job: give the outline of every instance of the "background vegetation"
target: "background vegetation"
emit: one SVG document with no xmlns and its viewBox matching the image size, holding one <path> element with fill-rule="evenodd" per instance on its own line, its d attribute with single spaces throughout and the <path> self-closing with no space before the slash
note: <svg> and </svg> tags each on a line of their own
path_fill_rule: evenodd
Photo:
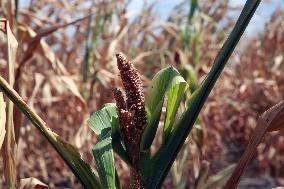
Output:
<svg viewBox="0 0 284 189">
<path fill-rule="evenodd" d="M 145 3 L 140 11 L 128 9 L 131 1 L 124 0 L 90 1 L 77 0 L 67 1 L 28 1 L 24 7 L 19 7 L 16 1 L 5 1 L 1 0 L 1 17 L 9 19 L 11 28 L 18 41 L 18 47 L 15 69 L 15 88 L 30 106 L 34 108 L 53 130 L 78 148 L 85 159 L 92 165 L 93 161 L 90 150 L 97 139 L 87 126 L 86 120 L 92 112 L 102 108 L 103 104 L 113 101 L 112 88 L 121 85 L 115 60 L 115 54 L 120 51 L 132 58 L 141 75 L 145 89 L 155 73 L 168 65 L 172 65 L 178 69 L 191 84 L 192 92 L 208 72 L 213 60 L 230 31 L 240 8 L 231 5 L 228 1 L 197 1 L 185 1 L 178 4 L 163 20 L 158 14 L 155 8 L 158 2 Z M 197 123 L 182 152 L 179 159 L 164 184 L 164 188 L 171 188 L 181 186 L 192 188 L 201 168 L 209 164 L 209 175 L 213 175 L 239 159 L 256 124 L 257 117 L 267 109 L 281 100 L 284 94 L 283 55 L 284 47 L 283 12 L 279 7 L 272 15 L 264 30 L 258 34 L 252 34 L 238 46 L 237 54 L 233 55 L 216 86 L 206 103 Z M 15 141 L 17 148 L 15 165 L 18 169 L 16 175 L 18 179 L 34 177 L 49 185 L 50 188 L 81 188 L 81 186 L 55 152 L 25 118 L 21 118 L 18 112 L 14 109 Z M 239 186 L 247 189 L 250 185 L 257 188 L 266 188 L 284 184 L 284 171 L 280 165 L 284 162 L 283 132 L 280 131 L 267 136 L 258 149 L 259 154 L 246 172 L 246 176 Z M 127 167 L 121 160 L 116 169 L 123 185 L 128 187 L 129 179 Z M 1 76 L 6 74 L 6 51 L 0 50 L 0 62 Z M 1 35 L 0 48 L 5 49 L 5 38 Z M 0 176 L 0 187 L 5 189 L 4 177 Z M 4 175 L 2 159 L 0 165 L 0 175 Z M 157 145 L 162 141 L 156 140 Z"/>
</svg>

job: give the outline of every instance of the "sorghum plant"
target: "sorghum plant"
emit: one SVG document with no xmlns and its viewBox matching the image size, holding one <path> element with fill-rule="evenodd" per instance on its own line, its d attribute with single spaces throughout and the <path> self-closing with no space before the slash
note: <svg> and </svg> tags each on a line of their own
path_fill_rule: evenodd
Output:
<svg viewBox="0 0 284 189">
<path fill-rule="evenodd" d="M 126 103 L 121 91 L 118 89 L 114 89 L 114 96 L 116 103 L 118 114 L 121 133 L 125 144 L 127 153 L 131 160 L 134 185 L 134 188 L 144 188 L 140 176 L 140 148 L 141 140 L 146 124 L 145 99 L 141 80 L 137 70 L 130 61 L 128 61 L 124 55 L 120 53 L 116 55 L 118 68 L 120 71 L 122 82 L 125 89 L 126 97 Z"/>
<path fill-rule="evenodd" d="M 248 0 L 245 5 L 241 14 L 233 30 L 220 51 L 215 60 L 212 68 L 203 82 L 197 86 L 193 93 L 187 101 L 187 108 L 179 119 L 175 121 L 177 110 L 188 87 L 188 85 L 176 69 L 172 67 L 168 67 L 159 71 L 153 79 L 152 83 L 144 98 L 144 95 L 141 80 L 137 71 L 124 55 L 120 54 L 117 55 L 117 64 L 120 71 L 122 82 L 125 90 L 126 101 L 120 89 L 114 89 L 114 96 L 116 104 L 106 104 L 104 108 L 94 113 L 88 121 L 90 126 L 97 135 L 98 142 L 93 149 L 93 153 L 100 180 L 95 176 L 90 167 L 80 156 L 73 146 L 61 139 L 58 135 L 51 131 L 47 125 L 24 101 L 10 85 L 0 76 L 0 88 L 5 95 L 16 105 L 19 110 L 26 115 L 33 124 L 50 143 L 70 168 L 85 188 L 91 189 L 98 188 L 106 188 L 111 189 L 120 188 L 119 180 L 116 171 L 113 152 L 115 152 L 128 164 L 131 170 L 132 184 L 132 188 L 138 189 L 142 188 L 151 189 L 161 188 L 162 185 L 175 159 L 191 130 L 197 118 L 199 113 L 239 40 L 261 0 Z M 167 98 L 163 132 L 163 142 L 156 153 L 152 154 L 150 148 L 155 137 L 165 98 Z M 231 188 L 235 188 L 237 180 L 231 185 L 226 184 Z"/>
</svg>

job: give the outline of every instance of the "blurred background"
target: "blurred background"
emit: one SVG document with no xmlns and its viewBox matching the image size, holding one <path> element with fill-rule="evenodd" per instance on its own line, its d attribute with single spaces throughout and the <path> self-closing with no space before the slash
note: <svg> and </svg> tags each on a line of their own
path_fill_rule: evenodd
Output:
<svg viewBox="0 0 284 189">
<path fill-rule="evenodd" d="M 9 19 L 11 27 L 19 43 L 15 68 L 15 83 L 14 87 L 27 102 L 47 123 L 57 133 L 76 146 L 84 158 L 95 168 L 90 150 L 96 141 L 94 134 L 87 126 L 86 121 L 90 114 L 102 108 L 104 103 L 113 102 L 112 87 L 121 85 L 114 55 L 118 52 L 123 52 L 132 60 L 142 76 L 145 92 L 154 74 L 159 70 L 169 65 L 176 67 L 190 84 L 192 93 L 210 70 L 213 61 L 223 43 L 228 36 L 246 0 L 233 1 L 225 0 L 174 0 L 38 0 L 1 0 L 0 17 Z M 172 170 L 165 181 L 164 188 L 194 188 L 199 171 L 204 164 L 209 166 L 209 177 L 237 161 L 241 155 L 256 124 L 257 117 L 270 107 L 284 98 L 284 67 L 283 63 L 284 43 L 284 0 L 263 0 L 259 7 L 217 84 L 202 110 L 198 121 Z M 47 142 L 29 122 L 16 111 L 14 111 L 14 122 L 16 130 L 17 152 L 16 162 L 18 179 L 34 177 L 49 185 L 50 188 L 81 188 L 81 186 L 56 153 Z M 239 188 L 270 188 L 284 184 L 284 136 L 282 131 L 268 134 L 257 150 L 257 155 L 246 171 Z M 122 185 L 127 188 L 129 181 L 129 172 L 126 165 L 118 159 L 117 168 Z M 5 51 L 0 51 L 0 70 L 3 75 L 7 69 Z M 0 188 L 5 188 L 2 157 L 0 163 Z M 0 48 L 5 49 L 5 41 L 2 36 L 0 40 Z"/>
</svg>

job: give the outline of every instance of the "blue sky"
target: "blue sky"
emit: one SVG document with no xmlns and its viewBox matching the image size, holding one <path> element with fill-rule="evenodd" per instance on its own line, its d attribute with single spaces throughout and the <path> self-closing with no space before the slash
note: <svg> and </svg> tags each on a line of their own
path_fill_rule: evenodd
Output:
<svg viewBox="0 0 284 189">
<path fill-rule="evenodd" d="M 276 8 L 280 8 L 284 9 L 284 0 L 266 0 L 262 1 L 250 23 L 245 33 L 245 37 L 257 32 L 262 31 L 265 25 L 269 20 L 271 15 Z M 156 1 L 158 2 L 155 7 L 155 11 L 160 15 L 161 19 L 166 19 L 169 14 L 174 7 L 181 2 L 183 1 L 181 0 L 160 0 Z M 143 4 L 143 0 L 133 0 L 128 9 L 134 12 L 139 13 Z M 231 7 L 232 6 L 242 6 L 245 4 L 246 0 L 230 0 Z M 146 0 L 147 4 L 152 2 L 156 0 Z M 240 12 L 236 12 L 236 18 L 237 18 Z"/>
<path fill-rule="evenodd" d="M 263 0 L 257 10 L 256 13 L 252 19 L 243 37 L 247 37 L 260 31 L 262 31 L 265 25 L 269 20 L 271 15 L 275 9 L 280 8 L 284 9 L 284 0 Z M 148 3 L 153 3 L 151 2 L 157 1 L 156 5 L 154 8 L 155 12 L 158 14 L 161 19 L 161 21 L 165 20 L 174 7 L 181 2 L 183 1 L 181 0 L 133 0 L 129 6 L 129 10 L 131 10 L 135 15 L 135 13 L 139 13 L 142 7 L 144 1 Z M 245 4 L 246 0 L 230 0 L 231 7 L 232 6 L 241 6 Z M 26 5 L 31 1 L 29 0 L 21 0 L 20 3 L 20 7 L 24 7 Z M 236 10 L 235 14 L 237 19 L 239 14 Z"/>
</svg>

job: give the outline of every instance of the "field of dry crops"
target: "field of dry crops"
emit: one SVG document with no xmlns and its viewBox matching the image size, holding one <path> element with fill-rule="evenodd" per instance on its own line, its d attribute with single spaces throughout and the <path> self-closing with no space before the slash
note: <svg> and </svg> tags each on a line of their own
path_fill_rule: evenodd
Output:
<svg viewBox="0 0 284 189">
<path fill-rule="evenodd" d="M 240 7 L 232 7 L 228 1 L 208 1 L 200 0 L 196 11 L 191 11 L 189 1 L 183 1 L 174 8 L 165 19 L 160 16 L 155 8 L 158 2 L 145 3 L 141 10 L 129 10 L 128 6 L 131 0 L 101 0 L 87 1 L 83 0 L 61 1 L 35 0 L 26 1 L 25 6 L 18 6 L 18 1 L 1 0 L 0 17 L 7 19 L 18 43 L 13 75 L 14 81 L 14 88 L 54 131 L 71 143 L 79 150 L 85 160 L 94 166 L 91 150 L 97 139 L 87 126 L 86 119 L 95 111 L 101 108 L 105 103 L 113 102 L 112 87 L 121 85 L 115 60 L 115 53 L 122 52 L 132 59 L 142 76 L 143 84 L 146 89 L 154 74 L 159 70 L 169 65 L 176 67 L 185 77 L 193 91 L 203 79 L 212 65 L 213 60 L 234 24 L 235 17 L 228 13 L 239 13 Z M 165 181 L 164 188 L 193 188 L 197 176 L 202 166 L 209 164 L 209 175 L 213 175 L 230 164 L 236 163 L 243 151 L 255 126 L 258 116 L 270 107 L 284 98 L 284 67 L 283 63 L 284 45 L 284 11 L 279 8 L 273 13 L 264 30 L 241 41 L 238 52 L 233 55 L 203 109 L 196 125 L 181 153 L 179 159 Z M 31 124 L 18 110 L 14 108 L 13 117 L 15 140 L 12 140 L 15 155 L 16 176 L 18 183 L 23 179 L 33 177 L 38 179 L 52 188 L 81 188 L 80 184 L 49 144 Z M 257 149 L 257 155 L 249 167 L 241 184 L 241 188 L 269 188 L 281 185 L 284 186 L 284 138 L 283 131 L 269 133 Z M 7 75 L 6 35 L 1 32 L 0 37 L 0 70 L 1 76 Z M 128 186 L 129 180 L 127 166 L 122 162 L 116 165 L 123 186 Z M 0 188 L 6 188 L 4 176 L 4 160 L 0 159 Z M 159 145 L 159 140 L 154 142 Z"/>
</svg>

